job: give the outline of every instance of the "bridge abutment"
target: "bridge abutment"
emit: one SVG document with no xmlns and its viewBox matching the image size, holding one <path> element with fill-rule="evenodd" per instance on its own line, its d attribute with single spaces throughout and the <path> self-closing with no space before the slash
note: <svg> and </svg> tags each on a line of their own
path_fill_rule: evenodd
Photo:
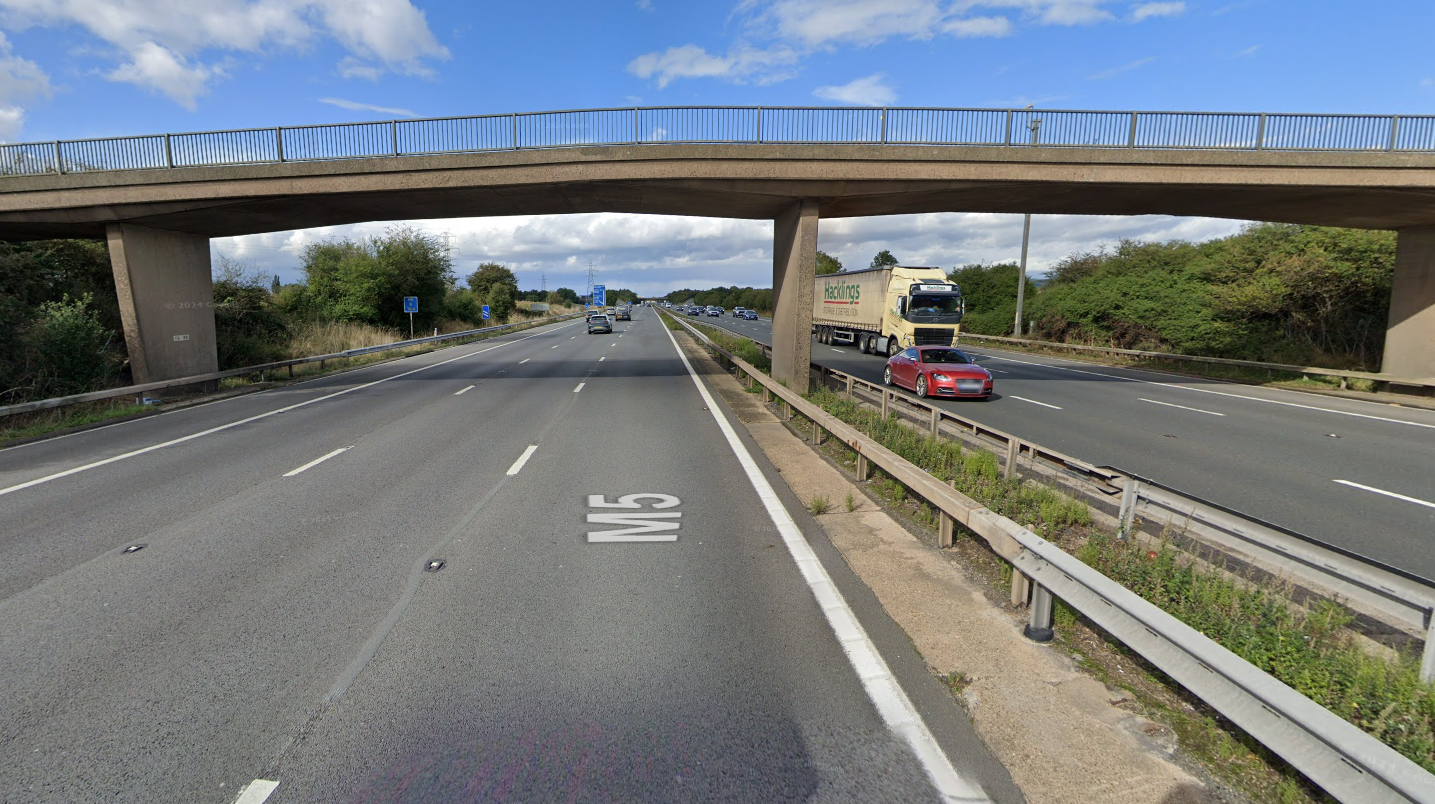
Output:
<svg viewBox="0 0 1435 804">
<path fill-rule="evenodd" d="M 209 244 L 207 236 L 124 223 L 107 225 L 108 244 L 134 383 L 141 384 L 218 371 Z"/>
<path fill-rule="evenodd" d="M 1401 229 L 1398 234 L 1397 253 L 1389 319 L 1382 361 L 1382 373 L 1409 379 L 1435 378 L 1435 227 Z"/>
<path fill-rule="evenodd" d="M 773 280 L 772 377 L 805 394 L 810 378 L 812 311 L 815 282 L 819 206 L 816 201 L 804 199 L 793 204 L 775 218 Z"/>
</svg>

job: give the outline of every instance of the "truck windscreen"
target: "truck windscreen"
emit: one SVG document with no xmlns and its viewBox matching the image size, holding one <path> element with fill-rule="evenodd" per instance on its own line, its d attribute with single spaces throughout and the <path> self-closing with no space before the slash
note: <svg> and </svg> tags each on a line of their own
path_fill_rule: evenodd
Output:
<svg viewBox="0 0 1435 804">
<path fill-rule="evenodd" d="M 939 323 L 960 323 L 962 310 L 962 296 L 955 294 L 912 294 L 907 310 L 907 319 L 914 322 Z"/>
</svg>

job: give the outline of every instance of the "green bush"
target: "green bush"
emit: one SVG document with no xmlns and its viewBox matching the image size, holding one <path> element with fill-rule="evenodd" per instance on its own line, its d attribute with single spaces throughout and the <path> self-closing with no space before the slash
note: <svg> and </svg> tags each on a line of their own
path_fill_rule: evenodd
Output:
<svg viewBox="0 0 1435 804">
<path fill-rule="evenodd" d="M 66 293 L 61 300 L 42 303 L 34 320 L 30 323 L 26 338 L 31 366 L 30 377 L 35 395 L 41 398 L 78 394 L 96 390 L 111 373 L 112 361 L 108 348 L 113 334 L 104 327 L 91 305 L 92 300 L 88 293 L 73 301 Z"/>
</svg>

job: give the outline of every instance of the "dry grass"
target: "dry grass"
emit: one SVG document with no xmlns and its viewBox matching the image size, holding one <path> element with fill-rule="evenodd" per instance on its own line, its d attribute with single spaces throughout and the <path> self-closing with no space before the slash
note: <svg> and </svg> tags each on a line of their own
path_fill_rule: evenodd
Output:
<svg viewBox="0 0 1435 804">
<path fill-rule="evenodd" d="M 396 331 L 367 324 L 348 322 L 316 322 L 296 327 L 289 345 L 290 358 L 297 358 L 337 353 L 350 349 L 382 345 L 403 339 L 407 334 L 401 335 Z"/>
</svg>

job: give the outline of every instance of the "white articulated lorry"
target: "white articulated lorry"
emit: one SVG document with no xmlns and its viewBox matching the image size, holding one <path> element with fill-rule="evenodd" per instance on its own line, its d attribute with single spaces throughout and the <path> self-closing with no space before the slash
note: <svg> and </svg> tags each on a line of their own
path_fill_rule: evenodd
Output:
<svg viewBox="0 0 1435 804">
<path fill-rule="evenodd" d="M 813 331 L 821 344 L 852 344 L 865 353 L 889 356 L 906 347 L 916 345 L 956 345 L 965 304 L 959 288 L 947 280 L 945 272 L 939 268 L 893 266 L 881 268 L 821 275 L 816 276 L 813 315 Z"/>
</svg>

